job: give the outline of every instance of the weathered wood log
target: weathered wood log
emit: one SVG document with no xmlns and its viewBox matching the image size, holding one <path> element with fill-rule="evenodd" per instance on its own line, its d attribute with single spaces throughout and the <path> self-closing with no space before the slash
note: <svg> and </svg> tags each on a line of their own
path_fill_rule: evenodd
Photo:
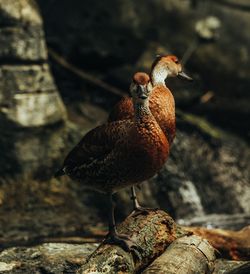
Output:
<svg viewBox="0 0 250 274">
<path fill-rule="evenodd" d="M 131 215 L 121 224 L 118 227 L 119 232 L 129 235 L 135 243 L 140 248 L 131 252 L 124 251 L 121 247 L 114 245 L 102 244 L 95 250 L 97 244 L 79 244 L 51 243 L 39 245 L 33 247 L 11 248 L 4 250 L 0 255 L 0 272 L 10 270 L 14 273 L 20 273 L 20 265 L 25 273 L 34 273 L 42 269 L 43 271 L 56 274 L 63 273 L 104 273 L 121 274 L 140 273 L 144 270 L 143 274 L 154 273 L 173 273 L 177 274 L 204 273 L 210 273 L 213 269 L 215 257 L 213 248 L 207 241 L 199 236 L 189 234 L 194 233 L 193 228 L 184 228 L 176 225 L 172 218 L 165 212 L 158 210 L 152 211 L 147 214 L 137 214 Z M 222 260 L 220 259 L 215 261 L 215 265 L 213 274 L 220 274 L 225 273 L 230 274 L 249 273 L 250 266 L 250 262 L 234 261 Z M 224 239 L 220 244 L 224 244 L 228 242 Z M 224 230 L 219 230 L 221 235 Z M 237 235 L 241 232 L 233 232 Z M 85 242 L 82 237 L 81 243 Z M 207 229 L 199 228 L 201 231 Z M 226 235 L 229 231 L 224 231 Z M 244 239 L 247 243 L 248 238 Z"/>
<path fill-rule="evenodd" d="M 244 264 L 226 273 L 227 274 L 249 274 L 250 272 L 250 262 L 248 262 Z"/>
<path fill-rule="evenodd" d="M 155 260 L 146 270 L 141 273 L 145 274 L 149 274 L 153 273 L 162 274 L 187 274 L 206 273 L 210 273 L 212 272 L 215 259 L 214 248 L 204 239 L 200 237 L 194 235 L 192 236 L 186 236 L 178 239 L 171 244 L 162 255 Z"/>
<path fill-rule="evenodd" d="M 218 229 L 209 229 L 201 227 L 191 227 L 185 228 L 186 230 L 204 238 L 208 240 L 212 246 L 220 252 L 220 257 L 225 258 L 236 260 L 250 260 L 250 226 L 248 226 L 239 231 L 234 231 Z"/>
<path fill-rule="evenodd" d="M 129 215 L 122 224 L 118 226 L 118 231 L 131 237 L 131 238 L 139 248 L 138 250 L 132 250 L 132 252 L 127 252 L 118 246 L 105 244 L 101 244 L 97 250 L 92 254 L 85 265 L 84 264 L 78 273 L 84 274 L 91 273 L 128 273 L 134 273 L 139 270 L 144 268 L 158 256 L 163 253 L 167 246 L 176 239 L 176 226 L 172 218 L 166 213 L 160 210 L 150 211 L 147 215 L 139 214 Z"/>
<path fill-rule="evenodd" d="M 215 265 L 214 269 L 213 274 L 223 274 L 221 273 L 230 274 L 249 274 L 250 272 L 250 262 L 240 261 L 236 261 L 220 259 L 218 259 L 215 261 Z"/>
</svg>

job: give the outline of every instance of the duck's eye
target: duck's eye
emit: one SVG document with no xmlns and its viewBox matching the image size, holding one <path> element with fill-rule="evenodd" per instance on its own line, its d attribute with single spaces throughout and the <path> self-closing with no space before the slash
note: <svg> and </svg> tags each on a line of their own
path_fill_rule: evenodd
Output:
<svg viewBox="0 0 250 274">
<path fill-rule="evenodd" d="M 177 64 L 179 64 L 179 60 L 177 59 L 176 59 L 173 61 Z"/>
</svg>

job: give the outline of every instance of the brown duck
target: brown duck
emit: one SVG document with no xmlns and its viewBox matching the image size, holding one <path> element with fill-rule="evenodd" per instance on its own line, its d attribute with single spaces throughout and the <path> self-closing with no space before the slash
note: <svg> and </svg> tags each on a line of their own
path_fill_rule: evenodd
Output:
<svg viewBox="0 0 250 274">
<path fill-rule="evenodd" d="M 95 128 L 85 135 L 78 145 L 69 153 L 64 162 L 63 166 L 56 174 L 56 176 L 67 175 L 74 180 L 78 181 L 87 188 L 102 192 L 109 195 L 110 203 L 109 226 L 109 237 L 106 241 L 110 243 L 117 243 L 126 248 L 131 247 L 131 241 L 124 235 L 119 235 L 116 230 L 114 218 L 114 209 L 112 201 L 112 195 L 120 189 L 140 183 L 144 180 L 148 179 L 160 170 L 167 158 L 169 153 L 169 145 L 168 140 L 149 109 L 150 79 L 148 75 L 144 73 L 135 73 L 130 89 L 132 97 L 135 116 L 132 120 L 117 121 L 105 124 Z"/>
<path fill-rule="evenodd" d="M 188 75 L 183 72 L 182 66 L 179 61 L 177 57 L 173 55 L 168 55 L 164 56 L 158 56 L 152 65 L 150 76 L 151 76 L 151 83 L 153 88 L 149 100 L 149 106 L 152 113 L 158 123 L 166 136 L 170 145 L 171 145 L 174 139 L 176 130 L 175 105 L 174 97 L 171 92 L 167 87 L 165 83 L 166 78 L 171 77 L 180 77 L 189 80 L 193 80 Z M 111 112 L 108 119 L 109 122 L 114 121 L 130 119 L 133 119 L 135 111 L 134 112 L 133 102 L 131 97 L 126 96 L 120 100 Z M 130 190 L 132 190 L 132 199 L 134 203 L 134 208 L 138 210 L 142 209 L 139 204 L 136 197 L 136 193 L 134 187 Z"/>
</svg>

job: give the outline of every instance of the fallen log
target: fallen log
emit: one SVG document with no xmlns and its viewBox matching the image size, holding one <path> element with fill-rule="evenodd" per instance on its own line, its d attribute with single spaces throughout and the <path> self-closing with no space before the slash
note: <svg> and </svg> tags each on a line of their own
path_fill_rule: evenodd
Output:
<svg viewBox="0 0 250 274">
<path fill-rule="evenodd" d="M 135 273 L 144 268 L 158 256 L 163 253 L 167 246 L 175 240 L 177 236 L 177 232 L 175 223 L 171 217 L 166 213 L 160 210 L 154 210 L 147 213 L 147 215 L 139 214 L 133 214 L 127 217 L 123 223 L 118 226 L 118 230 L 120 233 L 127 234 L 135 243 L 140 248 L 137 250 L 135 249 L 130 252 L 124 251 L 121 247 L 102 243 L 97 249 L 89 258 L 86 264 L 84 264 L 78 272 L 82 274 L 93 273 L 127 273 L 125 274 Z"/>
<path fill-rule="evenodd" d="M 141 273 L 145 274 L 152 273 L 173 273 L 177 274 L 206 273 L 218 274 L 223 273 L 228 274 L 249 273 L 250 266 L 250 262 L 222 260 L 223 259 L 217 259 L 214 264 L 214 250 L 208 242 L 203 238 L 208 238 L 212 244 L 211 239 L 220 239 L 221 236 L 223 240 L 212 242 L 217 249 L 221 250 L 224 246 L 232 244 L 237 239 L 242 239 L 239 242 L 247 244 L 249 241 L 248 227 L 239 232 L 231 231 L 225 231 L 217 229 L 210 230 L 203 228 L 188 228 L 176 225 L 172 218 L 166 213 L 160 210 L 153 210 L 145 214 L 134 214 L 127 217 L 118 227 L 119 232 L 129 235 L 139 248 L 128 252 L 124 251 L 121 247 L 102 243 L 98 248 L 96 244 L 79 244 L 84 242 L 84 238 L 77 240 L 78 244 L 50 243 L 29 247 L 9 248 L 0 253 L 0 272 L 9 269 L 15 273 L 22 268 L 23 272 L 28 273 L 40 271 L 57 274 L 62 273 L 95 273 L 130 274 Z M 222 253 L 217 253 L 218 257 L 224 256 Z M 193 235 L 198 233 L 202 236 Z M 231 235 L 231 238 L 224 236 Z M 70 242 L 72 238 L 67 239 Z M 214 272 L 210 271 L 214 268 Z"/>
<path fill-rule="evenodd" d="M 220 257 L 235 260 L 250 260 L 250 226 L 248 226 L 239 231 L 235 231 L 218 229 L 209 229 L 201 227 L 185 227 L 185 230 L 208 240 L 211 245 L 220 252 L 219 258 Z"/>
<path fill-rule="evenodd" d="M 222 259 L 218 259 L 215 261 L 215 265 L 214 269 L 213 274 L 223 274 L 221 273 L 228 274 L 249 274 L 250 272 L 250 262 L 240 261 L 235 261 Z"/>
<path fill-rule="evenodd" d="M 213 268 L 215 259 L 215 253 L 213 247 L 204 239 L 198 236 L 193 235 L 191 236 L 186 236 L 178 239 L 171 244 L 162 255 L 157 258 L 146 270 L 141 273 L 146 274 L 151 274 L 155 273 L 160 274 L 185 274 L 208 273 L 212 273 Z"/>
</svg>

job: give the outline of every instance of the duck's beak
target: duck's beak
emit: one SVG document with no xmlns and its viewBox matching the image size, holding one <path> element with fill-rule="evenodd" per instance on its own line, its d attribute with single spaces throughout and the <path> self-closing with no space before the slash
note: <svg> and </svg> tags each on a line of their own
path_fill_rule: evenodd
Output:
<svg viewBox="0 0 250 274">
<path fill-rule="evenodd" d="M 146 99 L 148 96 L 148 90 L 146 86 L 140 85 L 138 91 L 138 97 L 141 99 Z"/>
<path fill-rule="evenodd" d="M 191 81 L 192 81 L 194 80 L 183 71 L 182 71 L 178 73 L 178 77 L 179 77 L 186 80 Z"/>
</svg>

